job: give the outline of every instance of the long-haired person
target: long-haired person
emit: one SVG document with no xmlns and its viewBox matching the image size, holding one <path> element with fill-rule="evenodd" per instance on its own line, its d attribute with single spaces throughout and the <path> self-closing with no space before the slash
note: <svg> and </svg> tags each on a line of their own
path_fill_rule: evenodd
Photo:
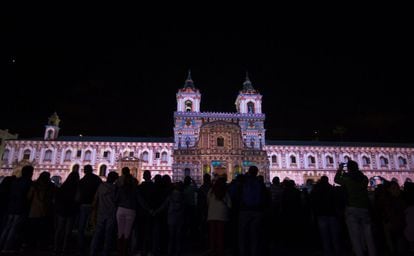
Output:
<svg viewBox="0 0 414 256">
<path fill-rule="evenodd" d="M 210 247 L 211 255 L 215 255 L 220 256 L 224 255 L 224 239 L 225 225 L 229 220 L 230 209 L 232 205 L 230 196 L 227 192 L 226 178 L 221 177 L 217 179 L 208 193 L 207 197 L 208 211 L 207 219 L 209 228 L 209 235 Z"/>
<path fill-rule="evenodd" d="M 78 211 L 78 206 L 75 198 L 80 178 L 78 171 L 72 171 L 68 176 L 65 181 L 57 191 L 56 194 L 55 204 L 56 218 L 56 222 L 54 242 L 54 249 L 56 254 L 65 253 L 68 249 L 68 244 L 72 231 L 74 224 L 75 217 Z"/>
</svg>

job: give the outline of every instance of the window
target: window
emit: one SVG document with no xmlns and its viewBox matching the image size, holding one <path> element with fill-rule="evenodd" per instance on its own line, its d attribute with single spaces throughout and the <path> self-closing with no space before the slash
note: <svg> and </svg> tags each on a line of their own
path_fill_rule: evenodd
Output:
<svg viewBox="0 0 414 256">
<path fill-rule="evenodd" d="M 369 165 L 370 163 L 370 158 L 366 156 L 364 156 L 363 155 L 362 160 L 363 165 Z"/>
<path fill-rule="evenodd" d="M 47 139 L 52 139 L 53 131 L 54 130 L 48 130 L 47 135 Z"/>
<path fill-rule="evenodd" d="M 344 159 L 345 162 L 349 162 L 347 161 L 351 160 L 349 156 L 345 156 Z"/>
<path fill-rule="evenodd" d="M 192 101 L 191 100 L 187 100 L 186 102 L 185 100 L 185 111 L 187 112 L 191 112 L 193 109 L 192 105 Z"/>
<path fill-rule="evenodd" d="M 25 160 L 29 160 L 30 159 L 31 151 L 27 149 L 27 150 L 24 151 L 23 158 Z"/>
<path fill-rule="evenodd" d="M 383 156 L 380 157 L 380 162 L 381 166 L 385 166 L 388 165 L 388 159 Z"/>
<path fill-rule="evenodd" d="M 189 168 L 185 168 L 184 171 L 184 177 L 189 176 L 190 176 L 190 169 Z"/>
<path fill-rule="evenodd" d="M 251 148 L 254 148 L 255 144 L 254 138 L 251 138 L 250 145 Z"/>
<path fill-rule="evenodd" d="M 91 161 L 91 158 L 92 154 L 90 150 L 87 150 L 85 153 L 85 155 L 84 160 L 87 161 Z"/>
<path fill-rule="evenodd" d="M 71 159 L 72 151 L 71 150 L 67 150 L 65 153 L 64 161 L 70 161 Z"/>
<path fill-rule="evenodd" d="M 291 164 L 296 164 L 296 157 L 294 156 L 290 156 L 290 160 Z"/>
<path fill-rule="evenodd" d="M 333 164 L 334 163 L 333 158 L 332 156 L 327 156 L 326 159 L 327 164 Z"/>
<path fill-rule="evenodd" d="M 45 153 L 44 157 L 44 161 L 51 161 L 52 159 L 52 150 L 46 150 Z"/>
<path fill-rule="evenodd" d="M 81 150 L 77 150 L 77 154 L 76 155 L 78 158 L 81 157 L 82 151 Z"/>
<path fill-rule="evenodd" d="M 130 153 L 129 151 L 129 156 L 132 157 L 134 157 L 134 152 L 132 150 Z"/>
<path fill-rule="evenodd" d="M 74 164 L 76 165 L 73 165 L 72 170 L 74 172 L 79 172 L 80 166 L 78 164 Z"/>
<path fill-rule="evenodd" d="M 167 153 L 165 152 L 163 152 L 161 156 L 161 160 L 167 162 L 168 161 L 167 158 Z"/>
<path fill-rule="evenodd" d="M 399 165 L 401 166 L 403 166 L 407 165 L 407 161 L 404 157 L 400 156 L 399 158 L 398 156 Z"/>
<path fill-rule="evenodd" d="M 313 156 L 308 156 L 308 160 L 309 164 L 315 164 L 315 157 Z"/>
<path fill-rule="evenodd" d="M 217 140 L 217 146 L 219 147 L 223 147 L 224 145 L 224 138 L 222 137 L 218 137 Z"/>
<path fill-rule="evenodd" d="M 10 152 L 7 148 L 3 153 L 2 158 L 3 161 L 8 161 Z"/>
<path fill-rule="evenodd" d="M 155 157 L 157 159 L 161 158 L 160 157 L 160 153 L 158 152 L 156 152 Z"/>
<path fill-rule="evenodd" d="M 275 164 L 277 163 L 277 156 L 276 155 L 272 155 L 271 160 L 272 163 Z"/>
<path fill-rule="evenodd" d="M 144 162 L 148 162 L 148 151 L 147 153 L 146 151 L 142 153 L 142 159 Z"/>
<path fill-rule="evenodd" d="M 103 176 L 102 177 L 106 176 L 106 174 L 107 166 L 105 165 L 101 165 L 99 169 L 99 176 Z"/>
<path fill-rule="evenodd" d="M 254 113 L 255 110 L 254 109 L 255 107 L 253 102 L 248 102 L 247 105 L 247 109 L 248 111 L 246 112 L 250 113 Z"/>
<path fill-rule="evenodd" d="M 105 158 L 109 158 L 110 156 L 110 152 L 108 151 L 104 151 L 103 154 L 104 159 Z"/>
</svg>

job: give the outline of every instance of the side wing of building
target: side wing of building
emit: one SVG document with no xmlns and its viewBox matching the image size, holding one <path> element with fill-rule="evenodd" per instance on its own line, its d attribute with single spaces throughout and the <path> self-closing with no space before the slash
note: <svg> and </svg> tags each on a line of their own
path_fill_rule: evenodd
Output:
<svg viewBox="0 0 414 256">
<path fill-rule="evenodd" d="M 125 166 L 129 166 L 136 169 L 136 176 L 142 174 L 142 170 L 150 170 L 154 175 L 159 174 L 172 174 L 172 169 L 173 157 L 172 159 L 173 146 L 172 139 L 130 138 L 102 137 L 63 137 L 56 140 L 44 140 L 40 139 L 26 140 L 10 140 L 6 141 L 2 165 L 0 171 L 0 176 L 7 176 L 14 173 L 18 174 L 22 166 L 29 164 L 33 165 L 35 169 L 34 179 L 43 171 L 51 172 L 51 176 L 59 176 L 63 181 L 70 172 L 76 168 L 82 174 L 83 167 L 88 164 L 92 165 L 95 173 L 101 176 L 105 176 L 110 171 L 118 171 Z"/>
<path fill-rule="evenodd" d="M 325 143 L 273 141 L 267 141 L 267 145 L 265 146 L 270 164 L 269 170 L 269 175 L 270 181 L 273 177 L 278 176 L 282 180 L 286 178 L 293 179 L 297 184 L 301 184 L 305 183 L 307 179 L 317 180 L 320 176 L 325 175 L 329 177 L 329 181 L 333 184 L 333 179 L 340 162 L 345 162 L 349 159 L 357 162 L 362 172 L 371 180 L 377 176 L 383 177 L 388 180 L 395 179 L 401 185 L 408 179 L 414 181 L 414 145 L 394 144 L 356 143 Z"/>
</svg>

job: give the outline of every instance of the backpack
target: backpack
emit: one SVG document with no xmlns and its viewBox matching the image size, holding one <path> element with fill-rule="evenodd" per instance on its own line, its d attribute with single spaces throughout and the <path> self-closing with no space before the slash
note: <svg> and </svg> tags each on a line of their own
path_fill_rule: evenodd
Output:
<svg viewBox="0 0 414 256">
<path fill-rule="evenodd" d="M 241 204 L 242 208 L 255 210 L 253 209 L 259 209 L 264 205 L 265 197 L 263 188 L 263 184 L 256 178 L 248 178 L 245 182 L 242 187 L 241 196 Z"/>
</svg>

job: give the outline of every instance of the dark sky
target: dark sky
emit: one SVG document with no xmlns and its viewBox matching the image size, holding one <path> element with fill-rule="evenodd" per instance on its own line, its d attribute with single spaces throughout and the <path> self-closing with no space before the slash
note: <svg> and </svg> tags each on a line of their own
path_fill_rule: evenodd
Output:
<svg viewBox="0 0 414 256">
<path fill-rule="evenodd" d="M 235 111 L 234 102 L 244 79 L 244 72 L 248 70 L 253 84 L 263 95 L 263 110 L 266 115 L 267 139 L 309 140 L 314 138 L 313 131 L 319 131 L 320 140 L 338 140 L 332 131 L 338 124 L 347 128 L 345 139 L 351 141 L 414 142 L 413 93 L 409 91 L 413 84 L 408 64 L 406 33 L 387 22 L 338 23 L 327 21 L 317 24 L 302 21 L 298 23 L 287 21 L 282 24 L 275 21 L 251 22 L 175 22 L 171 20 L 140 20 L 131 13 L 85 13 L 68 17 L 59 15 L 33 18 L 22 15 L 6 17 L 2 32 L 1 65 L 1 108 L 0 129 L 6 128 L 22 137 L 42 136 L 47 119 L 56 110 L 61 118 L 61 135 L 138 136 L 171 137 L 173 132 L 173 112 L 176 107 L 175 94 L 184 82 L 187 70 L 191 68 L 194 82 L 202 94 L 201 111 Z"/>
</svg>

